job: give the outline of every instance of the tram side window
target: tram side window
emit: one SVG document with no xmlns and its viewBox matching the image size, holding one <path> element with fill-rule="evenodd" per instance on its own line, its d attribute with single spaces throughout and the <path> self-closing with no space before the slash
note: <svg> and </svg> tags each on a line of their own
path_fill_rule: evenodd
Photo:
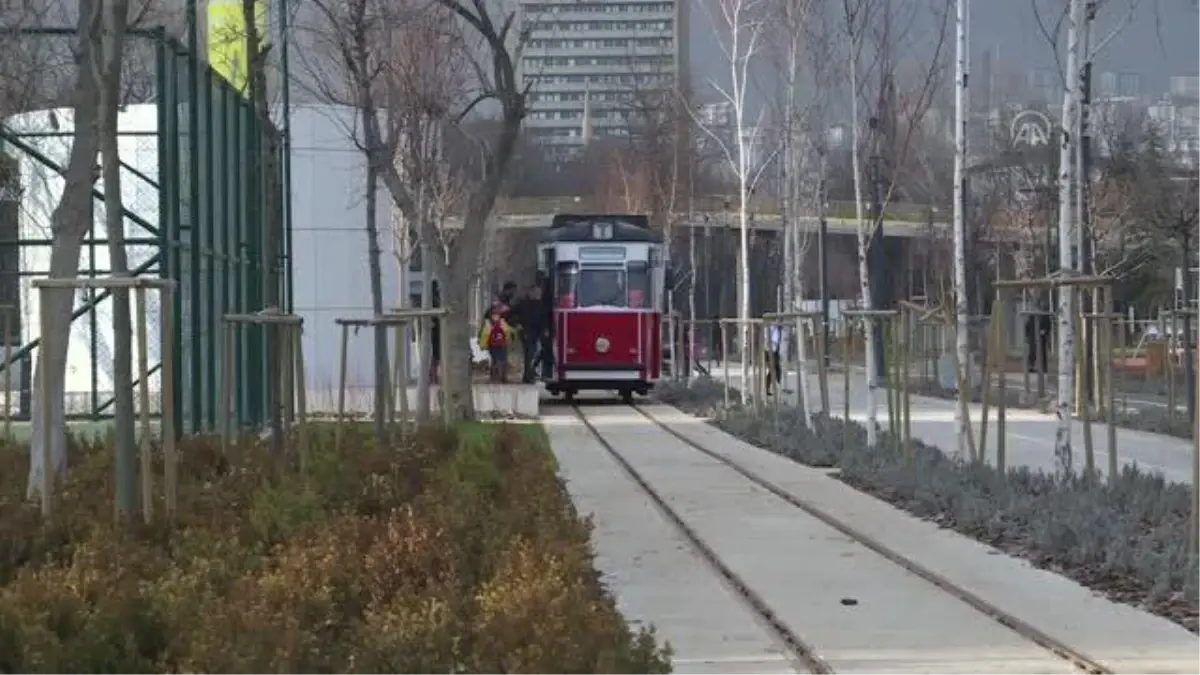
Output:
<svg viewBox="0 0 1200 675">
<path fill-rule="evenodd" d="M 563 309 L 575 308 L 579 283 L 579 269 L 577 263 L 571 262 L 558 263 L 555 284 L 555 299 L 556 307 Z"/>
<path fill-rule="evenodd" d="M 580 280 L 578 298 L 578 307 L 599 307 L 622 308 L 627 306 L 625 270 L 619 267 L 584 267 L 579 276 Z"/>
<path fill-rule="evenodd" d="M 651 271 L 646 262 L 629 262 L 628 267 L 628 306 L 632 308 L 653 308 L 652 300 L 653 296 L 651 285 Z"/>
</svg>

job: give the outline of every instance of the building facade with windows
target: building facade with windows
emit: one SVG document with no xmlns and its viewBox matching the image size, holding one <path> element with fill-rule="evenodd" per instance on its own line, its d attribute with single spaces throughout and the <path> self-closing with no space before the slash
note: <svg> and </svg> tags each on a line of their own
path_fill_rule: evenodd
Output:
<svg viewBox="0 0 1200 675">
<path fill-rule="evenodd" d="M 685 85 L 687 66 L 687 3 L 679 0 L 521 0 L 520 11 L 522 24 L 529 37 L 518 66 L 522 80 L 532 84 L 525 133 L 562 156 L 584 146 L 589 138 L 628 135 L 637 107 Z"/>
</svg>

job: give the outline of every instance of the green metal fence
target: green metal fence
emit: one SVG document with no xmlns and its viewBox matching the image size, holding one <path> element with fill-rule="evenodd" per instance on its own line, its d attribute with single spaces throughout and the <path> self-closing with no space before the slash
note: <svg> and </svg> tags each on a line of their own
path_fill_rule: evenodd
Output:
<svg viewBox="0 0 1200 675">
<path fill-rule="evenodd" d="M 157 59 L 159 114 L 160 215 L 166 275 L 178 281 L 175 335 L 178 359 L 176 379 L 180 384 L 175 411 L 184 434 L 216 430 L 223 416 L 218 411 L 222 357 L 222 316 L 227 313 L 249 313 L 263 309 L 268 299 L 264 253 L 269 226 L 278 228 L 275 233 L 284 244 L 283 219 L 265 213 L 267 178 L 258 161 L 262 145 L 276 130 L 256 117 L 248 100 L 176 41 L 160 36 Z M 268 343 L 262 330 L 248 327 L 237 334 L 235 342 L 236 404 L 235 421 L 239 427 L 259 426 L 265 420 L 268 407 L 267 367 Z M 280 298 L 286 303 L 289 274 L 281 274 Z M 282 187 L 282 176 L 273 183 Z"/>
<path fill-rule="evenodd" d="M 262 309 L 267 303 L 265 245 L 269 227 L 280 241 L 279 297 L 285 311 L 290 311 L 290 236 L 283 217 L 268 217 L 263 204 L 270 183 L 281 188 L 280 204 L 286 204 L 286 174 L 268 182 L 258 160 L 261 146 L 276 129 L 256 117 L 248 100 L 176 40 L 158 30 L 133 32 L 125 49 L 153 65 L 153 103 L 157 114 L 155 130 L 148 140 L 158 158 L 134 167 L 123 157 L 126 230 L 130 245 L 151 246 L 154 254 L 141 256 L 134 274 L 154 274 L 175 280 L 173 341 L 176 356 L 174 400 L 161 403 L 173 406 L 180 436 L 216 431 L 224 417 L 218 410 L 222 362 L 222 316 L 227 313 L 250 313 Z M 269 395 L 266 377 L 269 345 L 260 328 L 247 327 L 235 337 L 235 420 L 240 428 L 260 427 L 266 421 Z M 79 303 L 73 317 L 89 317 L 93 374 L 99 357 L 96 341 L 97 308 L 109 295 L 99 292 Z M 27 136 L 7 129 L 0 132 L 11 151 L 30 157 L 40 154 Z M 102 396 L 93 382 L 90 410 L 81 416 L 98 420 L 110 414 L 111 391 Z M 80 274 L 102 276 L 87 248 L 108 244 L 94 235 L 86 239 Z M 0 247 L 49 246 L 48 237 L 0 241 Z M 29 39 L 64 39 L 74 30 L 38 29 Z M 29 360 L 40 340 L 32 339 L 15 352 L 12 361 Z M 33 158 L 51 171 L 63 172 L 53 159 L 43 156 Z M 138 184 L 141 198 L 130 199 L 130 182 Z M 21 270 L 21 276 L 43 276 L 47 270 Z M 95 204 L 102 205 L 103 192 L 94 190 Z M 276 165 L 287 166 L 286 156 Z"/>
</svg>

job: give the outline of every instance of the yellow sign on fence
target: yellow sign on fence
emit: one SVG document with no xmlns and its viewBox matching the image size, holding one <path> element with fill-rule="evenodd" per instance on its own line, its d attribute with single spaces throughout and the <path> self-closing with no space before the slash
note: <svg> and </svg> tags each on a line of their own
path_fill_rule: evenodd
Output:
<svg viewBox="0 0 1200 675">
<path fill-rule="evenodd" d="M 243 6 L 244 0 L 210 0 L 207 9 L 207 25 L 208 59 L 213 70 L 224 78 L 239 92 L 246 94 L 249 80 L 249 58 L 247 42 L 248 35 Z M 261 48 L 266 46 L 267 22 L 266 0 L 248 0 L 254 2 L 257 28 Z"/>
</svg>

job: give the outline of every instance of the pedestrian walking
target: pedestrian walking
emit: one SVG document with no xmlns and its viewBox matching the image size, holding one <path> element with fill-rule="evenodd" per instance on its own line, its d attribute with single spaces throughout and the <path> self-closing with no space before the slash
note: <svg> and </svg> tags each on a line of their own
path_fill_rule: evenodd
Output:
<svg viewBox="0 0 1200 675">
<path fill-rule="evenodd" d="M 480 331 L 479 338 L 480 347 L 488 352 L 490 361 L 489 383 L 507 383 L 508 363 L 508 347 L 514 337 L 514 331 L 504 318 L 504 310 L 498 302 L 492 308 Z"/>
<path fill-rule="evenodd" d="M 782 327 L 778 324 L 771 324 L 768 329 L 767 362 L 768 372 L 766 382 L 766 395 L 773 395 L 773 385 L 778 382 L 782 389 L 781 352 L 783 337 Z"/>
<path fill-rule="evenodd" d="M 1027 372 L 1033 373 L 1039 371 L 1045 373 L 1047 368 L 1047 359 L 1052 323 L 1051 318 L 1047 312 L 1037 312 L 1027 315 L 1025 327 L 1025 332 L 1027 352 Z"/>
</svg>

